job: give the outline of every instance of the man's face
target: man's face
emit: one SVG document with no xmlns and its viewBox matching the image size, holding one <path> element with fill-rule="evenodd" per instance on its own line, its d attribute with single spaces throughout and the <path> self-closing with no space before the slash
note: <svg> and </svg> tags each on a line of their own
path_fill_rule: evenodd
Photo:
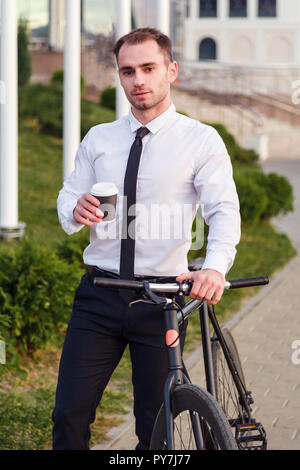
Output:
<svg viewBox="0 0 300 470">
<path fill-rule="evenodd" d="M 125 43 L 120 49 L 118 59 L 119 75 L 121 84 L 129 101 L 135 109 L 142 111 L 153 108 L 161 109 L 170 99 L 170 84 L 175 81 L 177 74 L 177 64 L 173 62 L 168 63 L 166 56 L 154 40 L 148 40 L 139 44 L 129 44 Z"/>
</svg>

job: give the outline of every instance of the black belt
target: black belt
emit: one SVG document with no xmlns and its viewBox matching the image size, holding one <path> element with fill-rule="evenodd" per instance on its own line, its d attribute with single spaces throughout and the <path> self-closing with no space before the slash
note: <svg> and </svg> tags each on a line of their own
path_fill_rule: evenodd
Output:
<svg viewBox="0 0 300 470">
<path fill-rule="evenodd" d="M 106 270 L 104 270 L 95 266 L 87 266 L 87 271 L 91 276 L 96 277 L 102 277 L 114 279 L 120 279 L 119 275 L 116 273 L 111 272 Z M 133 279 L 139 281 L 147 281 L 155 283 L 169 283 L 176 282 L 176 276 L 165 276 L 161 277 L 143 276 L 137 276 Z"/>
</svg>

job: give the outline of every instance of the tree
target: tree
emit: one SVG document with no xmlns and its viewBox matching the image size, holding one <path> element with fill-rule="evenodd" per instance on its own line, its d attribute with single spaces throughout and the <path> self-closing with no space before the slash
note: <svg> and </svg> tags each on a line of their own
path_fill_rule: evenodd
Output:
<svg viewBox="0 0 300 470">
<path fill-rule="evenodd" d="M 22 86 L 28 83 L 31 75 L 32 70 L 31 55 L 29 49 L 29 41 L 28 22 L 26 19 L 20 18 L 18 25 L 18 85 Z"/>
</svg>

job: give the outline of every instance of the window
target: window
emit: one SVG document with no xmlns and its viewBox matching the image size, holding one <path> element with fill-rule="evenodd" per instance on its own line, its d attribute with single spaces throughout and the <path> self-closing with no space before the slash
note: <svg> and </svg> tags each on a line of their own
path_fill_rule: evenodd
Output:
<svg viewBox="0 0 300 470">
<path fill-rule="evenodd" d="M 232 17 L 247 17 L 247 0 L 230 0 L 230 5 L 229 16 Z"/>
<path fill-rule="evenodd" d="M 259 0 L 258 7 L 258 16 L 261 17 L 275 17 L 277 16 L 276 9 L 276 0 Z"/>
<path fill-rule="evenodd" d="M 216 60 L 216 43 L 213 39 L 209 38 L 206 38 L 201 41 L 199 48 L 199 59 L 200 61 L 207 60 Z"/>
<path fill-rule="evenodd" d="M 217 17 L 217 0 L 200 0 L 200 17 Z"/>
</svg>

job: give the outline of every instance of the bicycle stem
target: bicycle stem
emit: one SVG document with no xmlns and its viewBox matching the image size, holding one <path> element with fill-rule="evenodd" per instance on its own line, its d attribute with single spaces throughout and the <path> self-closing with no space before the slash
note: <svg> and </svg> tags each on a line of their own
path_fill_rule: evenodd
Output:
<svg viewBox="0 0 300 470">
<path fill-rule="evenodd" d="M 182 360 L 180 343 L 179 338 L 178 324 L 177 315 L 177 309 L 175 304 L 171 303 L 163 308 L 165 315 L 166 344 L 168 348 L 169 362 L 169 370 L 174 372 L 175 384 L 183 383 L 182 371 L 183 367 Z M 172 342 L 172 338 L 177 338 L 177 340 Z"/>
</svg>

